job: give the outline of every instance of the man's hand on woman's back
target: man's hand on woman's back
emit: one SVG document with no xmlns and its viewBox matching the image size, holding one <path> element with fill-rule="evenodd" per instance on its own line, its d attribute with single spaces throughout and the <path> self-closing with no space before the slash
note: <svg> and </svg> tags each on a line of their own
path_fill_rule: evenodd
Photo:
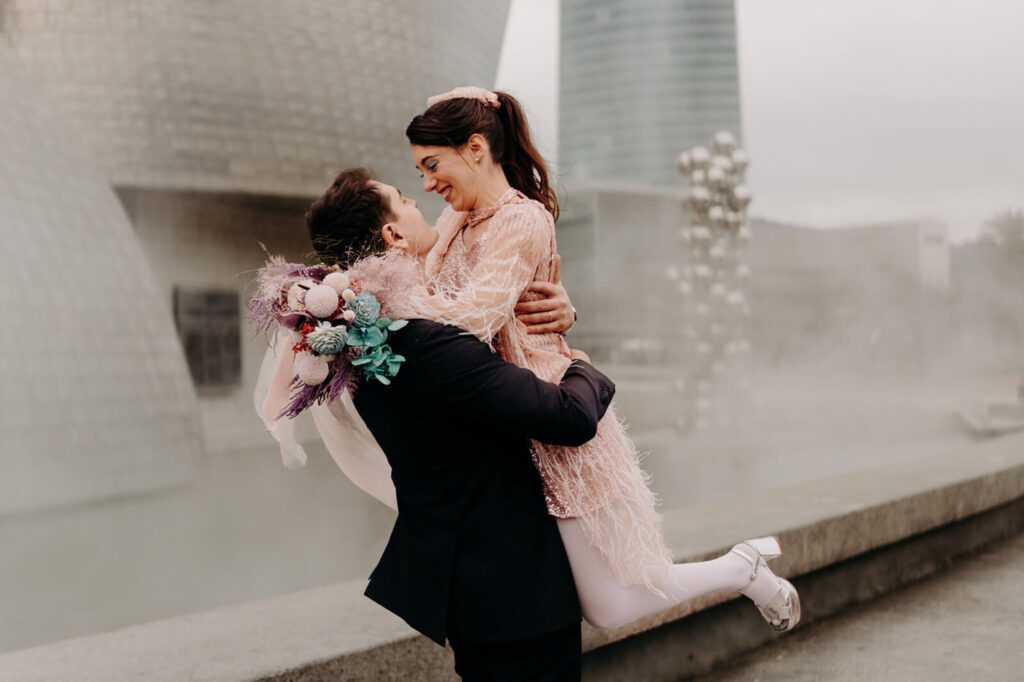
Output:
<svg viewBox="0 0 1024 682">
<path fill-rule="evenodd" d="M 565 333 L 575 324 L 576 312 L 566 291 L 560 282 L 560 256 L 556 256 L 554 282 L 534 281 L 527 288 L 523 296 L 533 293 L 541 293 L 545 298 L 527 301 L 520 299 L 515 308 L 516 317 L 527 326 L 527 332 L 531 334 L 548 333 Z"/>
<path fill-rule="evenodd" d="M 584 352 L 580 350 L 576 349 L 570 349 L 570 357 L 574 360 L 581 360 L 589 364 L 593 364 L 591 360 L 588 355 Z"/>
</svg>

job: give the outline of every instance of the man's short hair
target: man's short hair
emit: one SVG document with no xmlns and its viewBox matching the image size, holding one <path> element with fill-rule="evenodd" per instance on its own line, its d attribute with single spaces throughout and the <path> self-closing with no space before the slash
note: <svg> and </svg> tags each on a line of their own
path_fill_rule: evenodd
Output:
<svg viewBox="0 0 1024 682">
<path fill-rule="evenodd" d="M 386 198 L 373 183 L 372 173 L 363 168 L 354 168 L 340 172 L 329 189 L 309 207 L 305 215 L 306 226 L 318 258 L 326 264 L 336 264 L 345 267 L 364 256 L 384 251 L 386 247 L 381 231 L 382 226 L 396 218 Z"/>
</svg>

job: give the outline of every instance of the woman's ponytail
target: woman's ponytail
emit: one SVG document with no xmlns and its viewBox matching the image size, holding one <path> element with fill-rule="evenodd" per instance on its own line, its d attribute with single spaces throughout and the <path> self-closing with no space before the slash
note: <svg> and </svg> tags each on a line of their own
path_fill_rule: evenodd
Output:
<svg viewBox="0 0 1024 682">
<path fill-rule="evenodd" d="M 501 164 L 510 185 L 521 191 L 529 197 L 542 203 L 557 221 L 559 214 L 559 206 L 557 197 L 550 184 L 546 163 L 533 144 L 525 114 L 518 102 L 513 96 L 500 91 L 495 93 L 498 97 L 501 105 L 496 112 L 504 131 L 505 147 L 501 160 Z"/>
</svg>

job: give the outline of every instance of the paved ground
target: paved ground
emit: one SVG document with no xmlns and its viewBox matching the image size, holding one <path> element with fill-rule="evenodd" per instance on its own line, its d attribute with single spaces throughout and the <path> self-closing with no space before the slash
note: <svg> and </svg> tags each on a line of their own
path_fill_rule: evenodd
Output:
<svg viewBox="0 0 1024 682">
<path fill-rule="evenodd" d="M 1009 542 L 993 548 L 938 575 L 791 634 L 776 643 L 745 656 L 729 668 L 701 680 L 724 682 L 825 681 L 900 681 L 1024 681 L 1024 534 Z"/>
</svg>

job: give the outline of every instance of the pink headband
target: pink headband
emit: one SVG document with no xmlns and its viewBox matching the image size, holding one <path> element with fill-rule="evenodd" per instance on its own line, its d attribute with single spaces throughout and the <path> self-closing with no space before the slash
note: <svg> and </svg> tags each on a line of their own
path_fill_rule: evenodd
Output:
<svg viewBox="0 0 1024 682">
<path fill-rule="evenodd" d="M 427 99 L 427 105 L 428 108 L 438 103 L 452 99 L 460 98 L 475 99 L 491 109 L 498 109 L 502 106 L 498 97 L 494 92 L 475 86 L 462 86 L 445 93 L 433 96 Z"/>
</svg>

